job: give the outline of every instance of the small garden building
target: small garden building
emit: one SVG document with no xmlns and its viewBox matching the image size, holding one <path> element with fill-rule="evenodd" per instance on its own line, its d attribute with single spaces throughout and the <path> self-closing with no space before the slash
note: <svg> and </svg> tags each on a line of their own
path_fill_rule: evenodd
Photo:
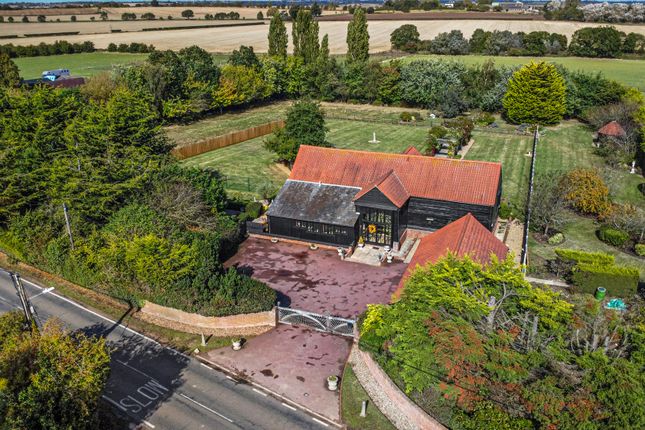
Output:
<svg viewBox="0 0 645 430">
<path fill-rule="evenodd" d="M 492 230 L 496 221 L 501 194 L 502 172 L 500 163 L 435 158 L 420 155 L 409 149 L 403 154 L 383 153 L 315 147 L 301 146 L 289 177 L 267 212 L 269 235 L 338 246 L 351 246 L 361 237 L 366 243 L 397 248 L 409 233 L 426 232 L 437 230 L 469 213 L 487 229 Z"/>
</svg>

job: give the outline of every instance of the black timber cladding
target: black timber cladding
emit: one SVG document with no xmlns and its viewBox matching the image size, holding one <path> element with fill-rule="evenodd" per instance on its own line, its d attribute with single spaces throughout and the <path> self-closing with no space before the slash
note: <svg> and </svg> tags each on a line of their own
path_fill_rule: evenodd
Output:
<svg viewBox="0 0 645 430">
<path fill-rule="evenodd" d="M 360 189 L 356 187 L 348 187 L 291 180 L 287 180 L 276 198 L 272 203 L 267 214 L 270 217 L 298 220 L 349 227 L 354 227 L 358 218 L 354 204 L 353 199 Z"/>
</svg>

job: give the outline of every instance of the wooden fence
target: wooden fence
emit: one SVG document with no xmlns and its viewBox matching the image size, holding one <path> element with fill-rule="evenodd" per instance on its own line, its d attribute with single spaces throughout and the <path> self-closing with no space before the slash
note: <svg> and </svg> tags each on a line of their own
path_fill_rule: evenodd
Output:
<svg viewBox="0 0 645 430">
<path fill-rule="evenodd" d="M 251 139 L 269 134 L 278 129 L 284 127 L 284 120 L 277 120 L 257 126 L 248 128 L 244 130 L 236 131 L 175 148 L 172 150 L 172 154 L 179 159 L 183 159 L 198 155 L 207 152 L 243 142 Z"/>
</svg>

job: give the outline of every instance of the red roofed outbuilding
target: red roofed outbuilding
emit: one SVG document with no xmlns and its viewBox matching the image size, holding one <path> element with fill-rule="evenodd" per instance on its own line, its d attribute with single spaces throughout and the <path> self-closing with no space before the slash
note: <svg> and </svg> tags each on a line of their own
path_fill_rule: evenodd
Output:
<svg viewBox="0 0 645 430">
<path fill-rule="evenodd" d="M 395 299 L 399 297 L 403 289 L 404 282 L 418 266 L 424 266 L 429 263 L 435 263 L 450 252 L 458 257 L 468 256 L 481 264 L 485 265 L 490 262 L 491 255 L 496 255 L 500 260 L 505 258 L 508 252 L 508 247 L 478 221 L 472 214 L 468 214 L 438 230 L 423 237 L 401 280 L 397 289 L 394 294 Z"/>
<path fill-rule="evenodd" d="M 616 121 L 611 121 L 598 130 L 598 135 L 601 136 L 613 137 L 618 138 L 622 138 L 626 137 L 626 133 L 622 126 Z"/>
</svg>

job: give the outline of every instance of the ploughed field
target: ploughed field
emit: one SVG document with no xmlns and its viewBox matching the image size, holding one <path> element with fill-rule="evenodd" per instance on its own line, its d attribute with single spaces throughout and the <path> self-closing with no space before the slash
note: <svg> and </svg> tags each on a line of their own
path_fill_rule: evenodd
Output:
<svg viewBox="0 0 645 430">
<path fill-rule="evenodd" d="M 43 42 L 52 43 L 56 40 L 64 39 L 72 42 L 93 41 L 97 48 L 104 49 L 111 43 L 129 43 L 134 41 L 154 45 L 159 49 L 177 49 L 196 44 L 211 52 L 230 52 L 242 45 L 252 46 L 256 52 L 266 52 L 268 48 L 268 25 L 177 30 L 169 31 L 149 31 L 137 33 L 109 33 L 109 28 L 102 34 L 83 34 L 68 36 L 56 36 L 10 39 L 11 43 L 22 45 Z M 458 29 L 468 38 L 477 27 L 486 30 L 508 30 L 516 32 L 545 31 L 561 33 L 570 37 L 578 28 L 598 26 L 603 24 L 575 22 L 543 21 L 519 21 L 499 19 L 487 20 L 462 19 L 464 20 L 433 20 L 413 21 L 420 33 L 422 39 L 431 39 L 440 33 Z M 101 25 L 119 27 L 125 25 L 130 26 L 134 30 L 143 26 L 158 27 L 162 24 L 167 25 L 199 25 L 230 24 L 231 21 L 182 20 L 160 21 L 113 22 L 101 22 L 6 24 L 0 26 L 0 36 L 25 33 L 17 26 L 26 25 L 29 33 L 42 33 L 58 31 L 70 31 L 93 32 Z M 370 36 L 370 52 L 382 52 L 390 49 L 390 34 L 401 25 L 411 23 L 410 19 L 397 21 L 370 21 L 368 25 Z M 347 22 L 320 21 L 320 35 L 329 34 L 330 53 L 341 54 L 346 53 L 346 44 Z M 618 24 L 614 26 L 621 31 L 645 34 L 645 25 L 622 25 Z M 291 35 L 291 24 L 287 22 L 287 32 Z M 52 30 L 61 25 L 63 29 Z M 238 22 L 249 23 L 250 19 Z"/>
</svg>

